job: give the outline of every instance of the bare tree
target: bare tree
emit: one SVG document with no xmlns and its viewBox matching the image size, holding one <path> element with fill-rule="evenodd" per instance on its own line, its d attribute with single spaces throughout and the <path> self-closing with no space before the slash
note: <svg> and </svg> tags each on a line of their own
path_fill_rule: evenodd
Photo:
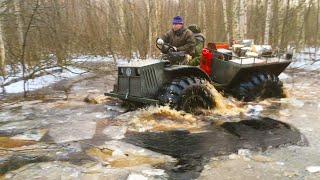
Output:
<svg viewBox="0 0 320 180">
<path fill-rule="evenodd" d="M 267 4 L 267 8 L 266 17 L 265 24 L 264 39 L 264 44 L 268 44 L 269 43 L 270 27 L 272 16 L 272 0 L 266 0 Z"/>
<path fill-rule="evenodd" d="M 1 15 L 4 13 L 6 5 L 4 1 L 0 1 L 1 5 L 0 3 L 1 8 L 0 6 L 0 68 L 1 72 L 0 72 L 2 76 L 5 76 L 6 72 L 6 67 L 5 69 L 6 63 L 6 57 L 4 41 L 4 37 L 2 23 L 2 17 Z"/>
<path fill-rule="evenodd" d="M 240 39 L 242 39 L 246 38 L 247 34 L 247 1 L 245 0 L 240 0 L 239 5 L 239 29 Z"/>
<path fill-rule="evenodd" d="M 283 48 L 285 47 L 287 42 L 286 38 L 287 28 L 288 30 L 287 26 L 288 22 L 287 22 L 289 17 L 290 1 L 291 0 L 287 0 L 286 2 L 285 15 L 284 19 L 283 19 L 281 31 L 281 36 L 280 47 Z"/>
<path fill-rule="evenodd" d="M 21 11 L 20 4 L 20 0 L 13 0 L 14 9 L 16 17 L 17 28 L 18 38 L 20 46 L 22 46 L 23 42 L 23 23 L 21 17 Z"/>
<path fill-rule="evenodd" d="M 306 4 L 306 0 L 300 0 L 298 1 L 297 14 L 297 30 L 298 32 L 296 38 L 296 47 L 300 48 L 305 39 L 304 32 L 305 16 Z M 310 6 L 312 2 L 313 1 L 310 1 L 308 11 L 310 10 Z"/>
<path fill-rule="evenodd" d="M 227 0 L 222 0 L 223 17 L 224 19 L 224 28 L 226 33 L 227 41 L 229 42 L 231 41 L 230 36 L 230 32 L 228 28 L 228 20 L 227 5 Z"/>
</svg>

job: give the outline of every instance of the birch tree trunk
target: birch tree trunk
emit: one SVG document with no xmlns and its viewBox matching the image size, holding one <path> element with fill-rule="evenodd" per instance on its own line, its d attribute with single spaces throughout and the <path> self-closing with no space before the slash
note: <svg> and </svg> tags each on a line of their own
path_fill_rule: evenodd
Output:
<svg viewBox="0 0 320 180">
<path fill-rule="evenodd" d="M 151 15 L 152 11 L 152 0 L 146 0 L 145 4 L 146 4 L 147 15 L 146 20 L 147 18 L 147 25 L 148 31 L 147 35 L 148 39 L 148 56 L 150 57 L 152 53 L 152 19 Z"/>
<path fill-rule="evenodd" d="M 317 24 L 316 28 L 316 32 L 315 35 L 316 39 L 316 43 L 315 43 L 317 48 L 316 49 L 316 60 L 317 58 L 317 53 L 320 45 L 319 40 L 320 38 L 319 35 L 320 37 L 319 32 L 320 21 L 319 23 L 320 19 L 320 0 L 318 0 L 317 5 L 317 21 L 316 26 Z"/>
<path fill-rule="evenodd" d="M 21 10 L 19 2 L 19 0 L 14 0 L 13 3 L 14 5 L 14 9 L 16 17 L 17 28 L 18 36 L 19 45 L 22 47 L 23 43 L 23 36 L 24 38 L 23 31 L 23 25 L 21 17 Z"/>
<path fill-rule="evenodd" d="M 123 23 L 125 26 L 125 34 L 124 32 L 125 37 L 126 51 L 126 57 L 130 59 L 131 57 L 132 59 L 133 41 L 133 23 L 134 19 L 133 14 L 133 2 L 130 0 L 123 0 L 122 3 L 122 12 L 120 12 L 120 14 L 126 12 L 124 15 L 123 20 L 124 21 Z M 122 24 L 121 21 L 122 21 L 120 17 L 120 25 Z"/>
<path fill-rule="evenodd" d="M 126 33 L 125 20 L 125 16 L 124 12 L 126 8 L 125 7 L 126 2 L 123 1 L 125 0 L 111 0 L 115 7 L 114 11 L 115 10 L 117 14 L 115 14 L 119 16 L 117 17 L 119 29 L 119 34 L 123 37 L 124 37 Z"/>
<path fill-rule="evenodd" d="M 242 39 L 246 38 L 247 34 L 247 1 L 245 0 L 240 0 L 239 5 L 239 31 L 240 39 Z"/>
<path fill-rule="evenodd" d="M 266 0 L 267 2 L 267 6 L 266 21 L 265 25 L 264 38 L 264 44 L 267 44 L 265 45 L 269 44 L 269 37 L 270 31 L 270 27 L 272 16 L 272 0 Z"/>
<path fill-rule="evenodd" d="M 288 0 L 286 1 L 285 16 L 282 23 L 281 38 L 280 43 L 280 47 L 283 48 L 285 47 L 286 41 L 286 35 L 287 31 L 286 33 L 287 30 L 286 25 L 288 22 L 287 23 L 289 14 L 290 3 L 290 0 Z"/>
<path fill-rule="evenodd" d="M 4 76 L 6 74 L 5 65 L 6 65 L 5 60 L 6 62 L 5 55 L 5 49 L 3 37 L 2 25 L 2 21 L 0 18 L 0 62 L 1 74 Z"/>
<path fill-rule="evenodd" d="M 231 42 L 229 29 L 228 28 L 228 18 L 227 14 L 228 16 L 227 9 L 227 0 L 222 0 L 223 17 L 224 19 L 224 28 L 226 33 L 226 37 L 228 42 Z"/>
<path fill-rule="evenodd" d="M 153 11 L 152 30 L 153 28 L 152 35 L 152 40 L 151 44 L 152 42 L 151 49 L 153 50 L 151 54 L 150 55 L 151 57 L 154 53 L 155 55 L 154 50 L 155 50 L 154 46 L 155 38 L 156 38 L 160 35 L 159 34 L 160 27 L 158 21 L 159 23 L 159 16 L 160 2 L 157 0 L 152 0 L 153 2 Z"/>
<path fill-rule="evenodd" d="M 201 11 L 200 18 L 201 16 L 201 20 L 202 24 L 201 22 L 202 32 L 205 36 L 206 35 L 207 29 L 207 16 L 206 9 L 207 11 L 206 6 L 206 4 L 204 0 L 198 0 L 200 1 Z"/>
<path fill-rule="evenodd" d="M 5 76 L 6 74 L 6 67 L 5 69 L 6 63 L 6 58 L 5 49 L 3 33 L 2 22 L 2 16 L 0 16 L 0 65 L 1 75 Z M 0 8 L 0 14 L 2 14 L 4 12 L 5 8 L 4 1 L 0 1 L 0 4 L 2 8 Z"/>
<path fill-rule="evenodd" d="M 305 37 L 304 25 L 305 19 L 306 1 L 307 0 L 299 0 L 297 10 L 297 31 L 296 44 L 297 48 L 300 48 L 304 41 Z M 312 3 L 312 1 L 308 2 L 311 3 Z M 310 8 L 309 9 L 310 11 Z"/>
<path fill-rule="evenodd" d="M 233 6 L 232 10 L 233 8 L 232 23 L 233 39 L 234 39 L 238 40 L 242 38 L 240 36 L 239 19 L 239 2 L 242 0 L 233 0 Z"/>
<path fill-rule="evenodd" d="M 179 13 L 183 18 L 186 23 L 187 17 L 187 6 L 188 8 L 187 4 L 187 0 L 179 0 Z"/>
</svg>

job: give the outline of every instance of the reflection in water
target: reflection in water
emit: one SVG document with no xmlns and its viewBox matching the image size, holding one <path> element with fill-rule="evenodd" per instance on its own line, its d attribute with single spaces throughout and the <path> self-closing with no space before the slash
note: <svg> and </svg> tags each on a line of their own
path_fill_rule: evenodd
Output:
<svg viewBox="0 0 320 180">
<path fill-rule="evenodd" d="M 174 168 L 169 169 L 168 172 L 173 179 L 186 179 L 198 177 L 202 170 L 205 163 L 213 156 L 225 155 L 233 153 L 242 148 L 253 150 L 264 150 L 270 147 L 276 147 L 287 144 L 297 144 L 302 141 L 301 134 L 298 130 L 285 123 L 268 118 L 245 120 L 238 122 L 228 122 L 224 123 L 220 126 L 213 126 L 209 128 L 207 132 L 195 133 L 189 133 L 189 131 L 172 131 L 159 133 L 153 132 L 138 133 L 134 132 L 128 133 L 124 141 L 158 152 L 169 155 L 178 159 L 179 161 Z"/>
</svg>

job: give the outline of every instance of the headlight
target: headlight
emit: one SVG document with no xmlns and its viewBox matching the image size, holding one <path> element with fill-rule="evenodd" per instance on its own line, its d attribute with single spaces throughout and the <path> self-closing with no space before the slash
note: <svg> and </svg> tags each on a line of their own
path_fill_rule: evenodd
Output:
<svg viewBox="0 0 320 180">
<path fill-rule="evenodd" d="M 127 76 L 131 76 L 132 72 L 131 68 L 127 68 L 126 70 L 126 74 Z"/>
</svg>

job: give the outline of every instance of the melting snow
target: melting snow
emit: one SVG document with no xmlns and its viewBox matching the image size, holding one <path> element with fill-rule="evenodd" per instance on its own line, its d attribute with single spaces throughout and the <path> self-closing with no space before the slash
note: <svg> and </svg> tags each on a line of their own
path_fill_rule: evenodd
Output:
<svg viewBox="0 0 320 180">
<path fill-rule="evenodd" d="M 302 69 L 304 70 L 311 71 L 320 70 L 320 52 L 318 49 L 317 53 L 315 48 L 305 48 L 305 49 L 298 53 L 296 53 L 293 59 L 293 61 L 290 65 L 289 67 L 292 68 Z"/>
<path fill-rule="evenodd" d="M 72 78 L 81 74 L 82 74 L 86 72 L 84 70 L 72 67 L 65 67 L 69 70 L 64 70 L 61 72 L 53 73 L 55 74 L 46 75 L 32 79 L 29 79 L 26 83 L 26 90 L 31 91 L 37 90 L 50 85 L 51 84 L 55 83 L 64 79 Z M 74 63 L 91 62 L 113 62 L 113 58 L 110 56 L 88 56 L 82 55 L 84 56 L 79 56 L 75 57 L 70 60 Z M 5 88 L 0 88 L 0 94 L 4 93 L 19 93 L 24 92 L 24 87 L 23 89 L 24 84 L 23 80 L 16 82 L 4 87 Z M 10 66 L 6 68 L 9 75 L 5 80 L 3 77 L 0 77 L 0 85 L 22 77 L 22 69 L 18 67 L 15 74 L 13 74 L 14 71 L 12 70 Z M 61 69 L 60 67 L 54 67 L 56 68 L 47 69 L 46 71 L 48 72 Z M 126 61 L 122 59 L 120 59 L 116 62 L 119 64 L 125 63 Z"/>
<path fill-rule="evenodd" d="M 33 91 L 42 88 L 59 81 L 77 76 L 80 74 L 85 73 L 85 71 L 80 69 L 69 67 L 67 68 L 71 71 L 64 70 L 64 71 L 60 73 L 56 73 L 53 75 L 46 75 L 32 79 L 29 79 L 26 83 L 26 90 L 31 91 Z M 3 93 L 3 90 L 7 93 L 19 93 L 24 92 L 24 87 L 23 89 L 24 84 L 23 80 L 11 84 L 7 86 L 6 86 L 2 89 L 0 89 L 0 93 Z M 14 78 L 10 78 L 10 79 L 4 82 L 0 80 L 0 84 L 7 82 L 13 79 L 15 79 Z M 23 75 L 19 74 L 15 77 L 16 78 L 19 78 Z"/>
</svg>

